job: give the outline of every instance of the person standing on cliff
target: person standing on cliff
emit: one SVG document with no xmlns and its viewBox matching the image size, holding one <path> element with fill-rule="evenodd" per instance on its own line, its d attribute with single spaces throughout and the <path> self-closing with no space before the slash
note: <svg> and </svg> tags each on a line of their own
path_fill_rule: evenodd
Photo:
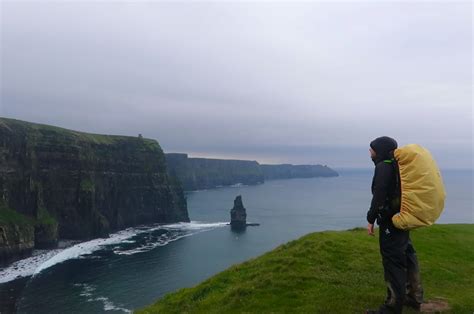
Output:
<svg viewBox="0 0 474 314">
<path fill-rule="evenodd" d="M 392 222 L 392 216 L 400 211 L 400 203 L 401 193 L 398 166 L 393 156 L 393 152 L 399 144 L 392 138 L 384 136 L 376 139 L 370 143 L 370 156 L 375 165 L 375 170 L 372 182 L 372 200 L 367 216 L 368 225 L 367 229 L 369 235 L 374 236 L 374 224 L 376 220 L 379 226 L 379 243 L 384 273 L 384 278 L 387 285 L 387 296 L 385 301 L 378 310 L 367 310 L 366 313 L 402 313 L 403 304 L 419 311 L 423 299 L 423 289 L 421 283 L 418 263 L 415 250 L 410 239 L 409 232 L 396 228 Z"/>
</svg>

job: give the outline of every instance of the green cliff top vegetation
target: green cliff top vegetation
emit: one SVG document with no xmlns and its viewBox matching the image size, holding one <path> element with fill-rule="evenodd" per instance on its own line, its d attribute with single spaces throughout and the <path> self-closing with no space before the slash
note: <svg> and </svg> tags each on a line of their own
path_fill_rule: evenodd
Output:
<svg viewBox="0 0 474 314">
<path fill-rule="evenodd" d="M 283 245 L 261 256 L 241 264 L 235 265 L 192 288 L 186 288 L 170 294 L 148 307 L 137 311 L 137 313 L 280 313 L 284 312 L 301 313 L 361 313 L 367 308 L 377 308 L 385 297 L 385 287 L 377 237 L 368 236 L 365 229 L 358 228 L 350 231 L 332 231 L 313 233 Z M 453 224 L 451 225 L 437 225 L 413 231 L 411 236 L 418 255 L 425 292 L 425 299 L 441 299 L 447 301 L 453 313 L 473 313 L 474 307 L 474 224 Z M 408 308 L 404 313 L 412 313 Z"/>
<path fill-rule="evenodd" d="M 96 144 L 111 145 L 126 140 L 138 140 L 144 143 L 146 148 L 147 147 L 152 150 L 161 149 L 157 141 L 152 139 L 144 138 L 140 136 L 135 137 L 131 136 L 96 134 L 76 131 L 50 125 L 29 122 L 13 119 L 0 117 L 0 126 L 9 129 L 22 129 L 23 131 L 32 135 L 39 131 L 46 132 L 51 132 L 58 135 L 62 135 L 63 139 L 73 139 L 79 141 L 88 142 Z"/>
</svg>

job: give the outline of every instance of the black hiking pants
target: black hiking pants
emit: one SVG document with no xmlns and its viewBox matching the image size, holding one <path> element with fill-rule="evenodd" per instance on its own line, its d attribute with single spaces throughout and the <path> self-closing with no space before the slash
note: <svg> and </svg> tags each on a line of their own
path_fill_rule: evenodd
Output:
<svg viewBox="0 0 474 314">
<path fill-rule="evenodd" d="M 389 218 L 387 222 L 380 224 L 379 235 L 380 252 L 381 252 L 384 271 L 384 278 L 387 285 L 387 297 L 385 303 L 382 308 L 382 313 L 402 313 L 403 303 L 420 304 L 423 302 L 423 290 L 421 284 L 419 269 L 416 253 L 409 236 L 409 232 L 396 228 Z"/>
</svg>

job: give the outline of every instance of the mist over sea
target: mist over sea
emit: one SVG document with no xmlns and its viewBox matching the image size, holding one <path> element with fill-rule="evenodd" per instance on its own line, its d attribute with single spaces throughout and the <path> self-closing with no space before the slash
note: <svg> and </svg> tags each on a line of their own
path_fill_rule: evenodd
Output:
<svg viewBox="0 0 474 314">
<path fill-rule="evenodd" d="M 189 214 L 192 222 L 166 225 L 157 225 L 132 228 L 115 233 L 109 239 L 98 239 L 73 245 L 67 248 L 50 251 L 39 251 L 32 257 L 18 262 L 0 270 L 0 291 L 3 304 L 10 298 L 17 298 L 17 310 L 22 313 L 67 313 L 128 312 L 151 303 L 165 294 L 180 288 L 194 285 L 231 265 L 259 255 L 281 244 L 310 232 L 325 230 L 338 230 L 366 226 L 365 216 L 370 200 L 371 169 L 339 169 L 340 177 L 279 180 L 268 181 L 261 185 L 228 187 L 187 193 Z M 438 223 L 473 223 L 473 170 L 446 170 L 442 172 L 448 195 L 445 210 Z M 247 221 L 261 223 L 259 227 L 248 227 L 246 231 L 238 233 L 232 231 L 226 224 L 230 219 L 230 210 L 237 195 L 242 195 L 244 205 L 247 209 Z"/>
</svg>

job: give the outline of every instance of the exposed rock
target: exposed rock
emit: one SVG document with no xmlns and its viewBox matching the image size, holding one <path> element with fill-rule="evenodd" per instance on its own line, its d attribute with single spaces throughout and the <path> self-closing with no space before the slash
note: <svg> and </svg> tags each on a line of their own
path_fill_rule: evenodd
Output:
<svg viewBox="0 0 474 314">
<path fill-rule="evenodd" d="M 230 223 L 232 227 L 239 228 L 244 228 L 246 225 L 246 218 L 247 216 L 245 207 L 243 205 L 241 196 L 240 195 L 235 198 L 234 202 L 234 206 L 231 210 L 231 221 Z"/>
<path fill-rule="evenodd" d="M 58 238 L 73 239 L 84 239 L 107 236 L 109 232 L 140 224 L 189 221 L 185 197 L 179 182 L 169 177 L 166 168 L 165 157 L 157 141 L 140 137 L 102 135 L 79 132 L 46 125 L 31 123 L 12 119 L 0 118 L 0 198 L 7 207 L 35 221 L 33 229 L 28 230 L 28 237 L 22 236 L 12 242 L 18 247 L 30 246 L 32 239 L 29 235 L 34 232 L 34 240 L 39 248 L 55 245 Z M 0 249 L 5 252 L 12 251 L 2 243 Z M 4 226 L 0 215 L 0 225 Z M 15 231 L 8 231 L 12 236 Z"/>
<path fill-rule="evenodd" d="M 0 227 L 0 262 L 4 263 L 16 257 L 28 256 L 31 252 L 34 247 L 34 229 L 32 226 L 24 225 L 12 225 L 14 224 L 4 225 L 2 224 Z"/>
<path fill-rule="evenodd" d="M 34 240 L 35 248 L 42 249 L 56 247 L 59 239 L 58 234 L 58 223 L 56 221 L 48 223 L 37 223 L 35 227 Z"/>
<path fill-rule="evenodd" d="M 244 229 L 248 226 L 258 226 L 261 224 L 257 223 L 248 223 L 246 222 L 246 218 L 247 216 L 245 207 L 244 207 L 242 202 L 242 198 L 240 195 L 235 198 L 234 202 L 234 206 L 231 210 L 231 220 L 230 224 L 232 229 L 235 230 L 240 230 Z"/>
<path fill-rule="evenodd" d="M 25 216 L 5 207 L 5 205 L 0 201 L 0 264 L 6 263 L 12 259 L 29 255 L 34 247 L 34 221 Z"/>
</svg>

